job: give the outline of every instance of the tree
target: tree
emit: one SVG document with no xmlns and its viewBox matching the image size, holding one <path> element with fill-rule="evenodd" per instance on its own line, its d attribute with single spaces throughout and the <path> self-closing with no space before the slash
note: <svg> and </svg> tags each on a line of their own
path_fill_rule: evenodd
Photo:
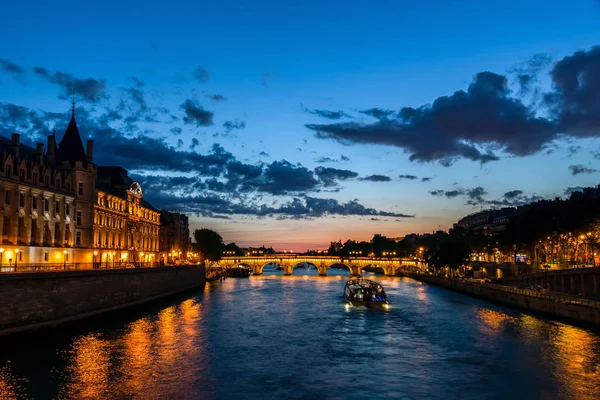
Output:
<svg viewBox="0 0 600 400">
<path fill-rule="evenodd" d="M 193 234 L 195 241 L 194 247 L 201 255 L 204 260 L 217 261 L 221 259 L 224 246 L 222 237 L 216 232 L 209 229 L 204 228 L 202 229 L 196 229 Z"/>
</svg>

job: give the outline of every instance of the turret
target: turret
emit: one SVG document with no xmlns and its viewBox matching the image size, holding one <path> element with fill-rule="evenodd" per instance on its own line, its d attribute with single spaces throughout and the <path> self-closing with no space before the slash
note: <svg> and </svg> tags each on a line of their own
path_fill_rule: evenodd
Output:
<svg viewBox="0 0 600 400">
<path fill-rule="evenodd" d="M 55 162 L 56 146 L 56 138 L 54 134 L 49 136 L 48 137 L 48 148 L 46 156 L 49 163 L 51 163 L 51 164 Z"/>
</svg>

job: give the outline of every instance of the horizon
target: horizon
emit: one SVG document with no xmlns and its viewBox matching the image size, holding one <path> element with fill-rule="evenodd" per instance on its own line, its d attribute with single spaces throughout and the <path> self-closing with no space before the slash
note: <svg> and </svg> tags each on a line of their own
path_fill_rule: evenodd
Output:
<svg viewBox="0 0 600 400">
<path fill-rule="evenodd" d="M 471 1 L 455 6 L 438 0 L 406 5 L 384 0 L 375 8 L 357 1 L 320 3 L 232 2 L 228 5 L 147 2 L 143 9 L 133 5 L 118 7 L 107 1 L 90 12 L 85 5 L 67 1 L 58 9 L 50 3 L 8 5 L 0 32 L 9 38 L 0 53 L 0 136 L 19 133 L 23 144 L 43 143 L 54 128 L 60 141 L 70 119 L 72 94 L 76 102 L 75 115 L 83 140 L 94 139 L 94 164 L 123 166 L 144 190 L 144 198 L 157 208 L 188 213 L 191 231 L 203 227 L 217 231 L 225 240 L 241 247 L 270 247 L 300 252 L 327 249 L 333 240 L 370 240 L 376 232 L 391 238 L 450 229 L 461 217 L 486 209 L 516 206 L 542 199 L 563 198 L 579 188 L 597 186 L 600 154 L 600 106 L 594 99 L 600 88 L 600 2 L 589 0 L 573 5 L 558 1 L 502 2 L 502 6 Z M 51 29 L 56 22 L 70 29 Z"/>
</svg>

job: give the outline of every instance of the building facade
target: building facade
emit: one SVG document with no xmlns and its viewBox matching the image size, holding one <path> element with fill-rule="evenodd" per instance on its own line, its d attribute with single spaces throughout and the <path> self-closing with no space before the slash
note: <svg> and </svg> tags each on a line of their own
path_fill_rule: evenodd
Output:
<svg viewBox="0 0 600 400">
<path fill-rule="evenodd" d="M 164 210 L 160 212 L 160 237 L 159 241 L 160 255 L 160 263 L 166 263 L 177 262 L 187 258 L 187 253 L 191 250 L 191 246 L 188 215 Z"/>
<path fill-rule="evenodd" d="M 43 143 L 37 143 L 35 149 L 20 143 L 20 135 L 15 133 L 10 140 L 0 136 L 0 235 L 2 242 L 0 246 L 0 268 L 19 264 L 61 264 L 82 263 L 93 267 L 118 262 L 129 262 L 133 263 L 154 261 L 158 253 L 160 213 L 144 200 L 141 187 L 127 176 L 127 171 L 117 167 L 97 167 L 93 162 L 93 142 L 88 139 L 85 151 L 78 129 L 73 108 L 72 117 L 59 145 L 54 134 L 49 136 L 46 151 Z"/>
</svg>

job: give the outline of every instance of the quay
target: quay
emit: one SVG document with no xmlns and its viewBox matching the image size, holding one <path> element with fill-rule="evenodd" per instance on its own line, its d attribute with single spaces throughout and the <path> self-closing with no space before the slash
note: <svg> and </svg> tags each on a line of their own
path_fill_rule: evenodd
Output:
<svg viewBox="0 0 600 400">
<path fill-rule="evenodd" d="M 600 325 L 600 302 L 581 298 L 558 294 L 549 294 L 539 293 L 535 290 L 526 289 L 510 286 L 486 283 L 479 283 L 419 273 L 406 272 L 401 275 L 423 282 L 439 286 L 451 290 L 501 304 L 524 310 L 581 323 L 588 323 Z"/>
<path fill-rule="evenodd" d="M 205 281 L 205 267 L 201 265 L 174 266 L 93 270 L 88 269 L 40 272 L 22 272 L 0 273 L 0 336 L 30 330 L 53 326 L 137 305 L 163 297 L 175 294 L 201 286 Z"/>
</svg>

